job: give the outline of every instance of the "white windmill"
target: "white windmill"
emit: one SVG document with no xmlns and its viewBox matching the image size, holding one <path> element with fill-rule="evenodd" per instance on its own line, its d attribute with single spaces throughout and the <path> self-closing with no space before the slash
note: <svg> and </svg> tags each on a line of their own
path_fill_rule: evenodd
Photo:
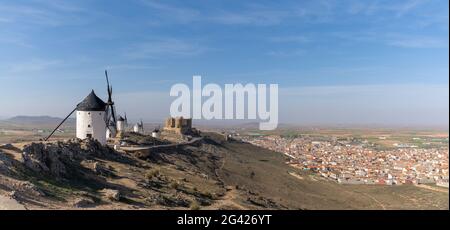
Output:
<svg viewBox="0 0 450 230">
<path fill-rule="evenodd" d="M 161 135 L 160 128 L 160 127 L 156 128 L 152 131 L 152 137 L 156 138 L 160 138 L 160 133 Z"/>
<path fill-rule="evenodd" d="M 117 118 L 117 131 L 120 132 L 124 132 L 125 130 L 125 120 L 122 116 L 119 116 L 118 120 Z"/>
<path fill-rule="evenodd" d="M 133 127 L 133 131 L 136 133 L 144 134 L 144 127 L 143 122 L 141 119 L 140 123 L 136 123 Z"/>
<path fill-rule="evenodd" d="M 95 139 L 102 144 L 106 144 L 107 135 L 107 130 L 109 130 L 110 134 L 116 130 L 115 125 L 115 113 L 114 104 L 111 97 L 112 95 L 112 89 L 109 85 L 108 77 L 106 71 L 105 71 L 108 87 L 108 94 L 109 96 L 107 104 L 95 94 L 94 90 L 82 101 L 75 107 L 51 133 L 45 140 L 46 142 L 62 124 L 76 111 L 76 137 L 80 139 L 84 139 L 91 138 Z"/>
<path fill-rule="evenodd" d="M 106 132 L 107 126 L 105 122 L 106 114 L 107 103 L 106 103 L 96 96 L 93 90 L 82 102 L 77 105 L 76 112 L 76 137 L 80 139 L 92 138 L 98 140 L 101 144 L 106 144 Z"/>
</svg>

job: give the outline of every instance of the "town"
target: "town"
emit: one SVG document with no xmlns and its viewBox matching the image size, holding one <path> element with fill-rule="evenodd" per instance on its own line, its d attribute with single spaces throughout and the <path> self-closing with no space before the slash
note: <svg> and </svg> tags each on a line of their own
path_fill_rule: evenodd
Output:
<svg viewBox="0 0 450 230">
<path fill-rule="evenodd" d="M 342 184 L 376 184 L 387 185 L 410 184 L 435 184 L 435 185 L 448 188 L 449 184 L 448 180 L 449 172 L 449 153 L 447 147 L 420 148 L 403 144 L 394 144 L 395 148 L 381 149 L 374 148 L 369 142 L 365 141 L 359 142 L 351 139 L 339 140 L 335 138 L 322 138 L 318 141 L 311 137 L 307 136 L 293 137 L 283 137 L 279 135 L 270 135 L 266 136 L 242 136 L 240 140 L 265 148 L 282 153 L 289 157 L 288 164 L 306 170 L 312 171 L 317 173 L 324 177 Z"/>
</svg>

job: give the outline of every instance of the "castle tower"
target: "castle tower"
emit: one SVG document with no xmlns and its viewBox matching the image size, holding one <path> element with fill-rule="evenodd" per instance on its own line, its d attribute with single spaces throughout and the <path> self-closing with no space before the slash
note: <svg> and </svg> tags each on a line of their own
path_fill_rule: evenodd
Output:
<svg viewBox="0 0 450 230">
<path fill-rule="evenodd" d="M 106 139 L 105 132 L 106 134 L 105 112 L 107 104 L 98 97 L 96 95 L 93 90 L 82 102 L 77 105 L 76 112 L 76 137 L 80 139 L 92 138 L 97 140 L 102 144 L 106 144 Z"/>
</svg>

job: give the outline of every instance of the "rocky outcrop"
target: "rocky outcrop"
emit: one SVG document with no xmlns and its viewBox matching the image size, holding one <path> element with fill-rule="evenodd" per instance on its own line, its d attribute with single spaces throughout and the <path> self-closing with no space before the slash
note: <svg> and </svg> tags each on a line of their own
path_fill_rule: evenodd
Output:
<svg viewBox="0 0 450 230">
<path fill-rule="evenodd" d="M 105 197 L 109 200 L 114 201 L 119 201 L 121 197 L 121 193 L 117 190 L 109 189 L 104 189 L 100 191 L 102 192 L 100 193 L 103 193 L 104 197 Z"/>
<path fill-rule="evenodd" d="M 11 165 L 12 165 L 11 160 L 9 157 L 7 157 L 5 153 L 3 153 L 0 149 L 0 173 L 9 173 Z"/>
<path fill-rule="evenodd" d="M 77 198 L 71 203 L 73 207 L 80 208 L 84 208 L 93 206 L 95 203 L 93 199 L 88 197 L 80 197 L 82 198 Z"/>
<path fill-rule="evenodd" d="M 28 181 L 19 181 L 14 184 L 14 189 L 15 187 L 18 191 L 26 193 L 31 195 L 35 197 L 41 196 L 45 196 L 45 193 L 35 185 L 32 183 Z"/>
<path fill-rule="evenodd" d="M 73 152 L 67 150 L 69 149 L 62 148 L 52 145 L 46 145 L 42 143 L 33 143 L 24 147 L 22 155 L 23 162 L 25 166 L 34 171 L 40 173 L 49 173 L 53 175 L 58 177 L 62 177 L 66 173 L 66 169 L 64 165 L 61 160 L 63 158 L 70 160 L 73 156 Z"/>
<path fill-rule="evenodd" d="M 55 143 L 33 143 L 25 146 L 22 155 L 22 160 L 25 166 L 33 171 L 38 173 L 49 174 L 58 178 L 70 176 L 68 171 L 68 167 L 73 166 L 79 166 L 81 161 L 96 157 L 115 157 L 117 154 L 111 148 L 101 145 L 98 141 L 91 139 L 82 140 L 76 139 L 72 139 L 64 142 L 59 141 Z"/>
<path fill-rule="evenodd" d="M 180 194 L 152 194 L 152 195 L 146 198 L 147 203 L 155 205 L 155 204 L 158 205 L 170 207 L 188 207 L 190 203 L 187 199 L 183 198 Z"/>
</svg>

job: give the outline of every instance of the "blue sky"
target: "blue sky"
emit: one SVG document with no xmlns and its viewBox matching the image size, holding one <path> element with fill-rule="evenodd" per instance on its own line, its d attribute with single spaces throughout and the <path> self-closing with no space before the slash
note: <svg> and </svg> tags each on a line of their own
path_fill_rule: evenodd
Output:
<svg viewBox="0 0 450 230">
<path fill-rule="evenodd" d="M 0 107 L 0 116 L 5 117 L 21 114 L 63 116 L 93 88 L 101 96 L 106 94 L 103 71 L 106 67 L 109 71 L 119 111 L 127 110 L 131 117 L 147 120 L 160 119 L 168 115 L 171 98 L 168 97 L 170 86 L 180 82 L 191 84 L 192 75 L 202 75 L 204 83 L 278 83 L 280 88 L 280 118 L 282 122 L 303 123 L 315 123 L 448 124 L 449 28 L 448 0 L 407 0 L 401 1 L 367 0 L 261 1 L 154 1 L 148 0 L 110 1 L 0 0 Z"/>
</svg>

